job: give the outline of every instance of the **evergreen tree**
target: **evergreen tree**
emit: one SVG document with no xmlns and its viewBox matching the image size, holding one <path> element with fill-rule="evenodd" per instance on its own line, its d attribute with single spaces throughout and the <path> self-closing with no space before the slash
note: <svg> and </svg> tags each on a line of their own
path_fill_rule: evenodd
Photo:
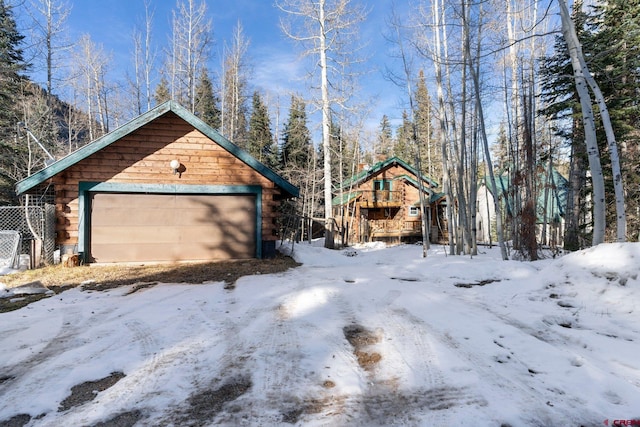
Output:
<svg viewBox="0 0 640 427">
<path fill-rule="evenodd" d="M 640 138 L 640 104 L 637 97 L 640 92 L 640 0 L 610 0 L 594 7 L 594 12 L 591 22 L 594 29 L 591 44 L 587 48 L 591 51 L 589 67 L 594 73 L 604 95 L 621 156 L 622 179 L 625 187 L 627 220 L 627 234 L 629 239 L 636 240 L 640 232 L 639 216 L 640 202 L 640 153 L 638 149 Z M 605 187 L 607 194 L 613 193 L 613 178 L 610 168 L 610 156 L 602 137 L 603 142 L 601 148 L 603 168 L 605 172 Z M 610 203 L 607 212 L 607 224 L 615 224 L 616 213 Z M 612 232 L 607 233 L 612 236 Z"/>
<path fill-rule="evenodd" d="M 385 157 L 389 157 L 393 156 L 393 137 L 391 125 L 389 119 L 387 115 L 383 115 L 380 122 L 377 139 L 377 146 L 375 152 Z"/>
<path fill-rule="evenodd" d="M 288 119 L 284 126 L 283 135 L 282 156 L 283 168 L 284 170 L 297 167 L 304 169 L 306 168 L 310 159 L 311 151 L 311 139 L 310 132 L 307 126 L 306 106 L 303 100 L 292 95 Z"/>
<path fill-rule="evenodd" d="M 554 129 L 557 134 L 566 140 L 570 148 L 570 170 L 569 174 L 570 190 L 565 218 L 565 226 L 564 247 L 568 250 L 577 250 L 585 247 L 590 238 L 587 223 L 589 216 L 586 211 L 590 188 L 587 185 L 587 156 L 584 138 L 584 128 L 581 118 L 581 108 L 575 88 L 575 81 L 573 77 L 573 71 L 566 43 L 563 37 L 557 35 L 554 46 L 554 52 L 552 56 L 543 58 L 540 69 L 541 75 L 541 86 L 544 105 L 541 112 L 555 123 Z M 574 7 L 574 19 L 576 23 L 576 29 L 582 30 L 579 35 L 586 53 L 589 52 L 589 35 L 585 24 L 587 17 L 582 11 L 581 2 L 575 2 Z"/>
<path fill-rule="evenodd" d="M 425 76 L 423 70 L 420 70 L 418 78 L 416 93 L 415 98 L 416 103 L 414 116 L 416 121 L 417 141 L 420 149 L 422 172 L 433 178 L 441 179 L 442 175 L 442 159 L 441 150 L 439 146 L 433 138 L 433 114 L 432 101 L 426 85 Z M 411 159 L 411 164 L 414 164 L 415 159 Z"/>
<path fill-rule="evenodd" d="M 640 206 L 640 153 L 638 149 L 640 138 L 640 106 L 637 100 L 637 94 L 640 90 L 640 56 L 637 51 L 640 44 L 640 1 L 611 0 L 589 10 L 588 14 L 582 11 L 581 2 L 574 4 L 573 17 L 588 65 L 603 92 L 621 153 L 623 176 L 626 196 L 628 221 L 628 237 L 635 240 L 640 232 L 640 227 L 637 213 Z M 586 173 L 587 155 L 584 146 L 584 130 L 580 120 L 581 112 L 575 89 L 570 60 L 565 42 L 560 36 L 556 39 L 554 56 L 544 58 L 541 69 L 543 98 L 546 104 L 543 113 L 556 122 L 556 132 L 569 142 L 571 149 L 571 162 L 570 179 L 572 191 L 567 211 L 565 237 L 565 248 L 573 250 L 583 248 L 590 238 L 584 231 L 589 227 L 584 223 L 589 217 L 584 210 L 589 196 Z M 613 179 L 609 154 L 603 129 L 597 126 L 599 149 L 605 182 L 605 194 L 608 199 L 613 193 Z M 616 213 L 612 202 L 607 204 L 607 224 L 615 224 Z M 614 234 L 610 227 L 606 234 L 611 238 Z M 561 127 L 564 122 L 570 126 Z"/>
<path fill-rule="evenodd" d="M 491 154 L 494 161 L 494 170 L 501 174 L 508 168 L 509 164 L 508 142 L 508 138 L 506 132 L 505 123 L 501 122 L 499 129 L 497 138 L 495 142 L 491 147 Z"/>
<path fill-rule="evenodd" d="M 156 87 L 154 95 L 154 99 L 157 105 L 167 101 L 171 99 L 169 88 L 169 84 L 166 78 L 163 76 L 160 81 Z"/>
<path fill-rule="evenodd" d="M 206 68 L 203 68 L 196 88 L 195 99 L 195 114 L 206 123 L 215 129 L 219 129 L 221 122 L 221 113 L 218 107 L 218 100 L 214 93 L 213 85 Z"/>
<path fill-rule="evenodd" d="M 258 91 L 254 91 L 252 101 L 252 112 L 249 125 L 249 134 L 248 151 L 255 158 L 273 168 L 277 166 L 276 160 L 277 158 L 277 153 L 273 153 L 273 137 L 270 120 L 267 108 L 263 102 Z"/>
<path fill-rule="evenodd" d="M 414 164 L 415 160 L 415 150 L 413 144 L 413 125 L 406 110 L 402 113 L 402 123 L 398 128 L 396 132 L 396 139 L 393 152 L 395 156 L 410 164 Z"/>
<path fill-rule="evenodd" d="M 21 47 L 24 37 L 18 32 L 13 13 L 13 8 L 7 4 L 5 0 L 0 0 L 0 204 L 16 203 L 15 192 L 13 187 L 16 181 L 25 177 L 29 172 L 32 160 L 28 154 L 28 147 L 24 137 L 16 139 L 16 125 L 22 119 L 18 107 L 20 94 L 25 80 L 22 74 L 28 67 L 24 60 Z"/>
</svg>

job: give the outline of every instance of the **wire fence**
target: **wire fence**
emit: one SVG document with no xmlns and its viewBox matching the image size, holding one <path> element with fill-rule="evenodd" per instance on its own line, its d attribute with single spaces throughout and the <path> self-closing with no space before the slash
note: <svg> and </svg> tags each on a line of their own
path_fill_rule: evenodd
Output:
<svg viewBox="0 0 640 427">
<path fill-rule="evenodd" d="M 0 207 L 0 231 L 11 231 L 19 233 L 21 242 L 19 253 L 29 255 L 31 269 L 46 264 L 52 264 L 54 261 L 55 243 L 55 206 L 51 204 L 45 204 L 42 206 L 8 206 Z M 5 254 L 0 252 L 0 259 L 5 259 Z M 8 243 L 7 248 L 11 246 Z M 1 248 L 0 251 L 5 252 Z"/>
<path fill-rule="evenodd" d="M 15 269 L 19 267 L 21 240 L 21 234 L 16 231 L 10 231 L 0 230 L 0 267 L 7 267 Z"/>
</svg>

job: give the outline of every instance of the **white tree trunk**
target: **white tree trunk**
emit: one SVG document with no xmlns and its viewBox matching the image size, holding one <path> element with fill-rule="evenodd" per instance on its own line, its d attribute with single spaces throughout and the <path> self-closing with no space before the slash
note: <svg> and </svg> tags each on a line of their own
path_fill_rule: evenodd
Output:
<svg viewBox="0 0 640 427">
<path fill-rule="evenodd" d="M 330 143 L 331 139 L 330 130 L 330 102 L 328 85 L 327 58 L 327 41 L 325 13 L 325 0 L 320 0 L 319 5 L 319 23 L 321 28 L 319 41 L 320 45 L 319 53 L 320 57 L 321 85 L 322 121 L 323 158 L 324 192 L 325 222 L 325 247 L 330 248 L 334 247 L 332 228 L 333 228 L 332 201 L 331 151 Z"/>
<path fill-rule="evenodd" d="M 490 180 L 494 197 L 494 204 L 496 216 L 496 226 L 499 246 L 501 250 L 501 255 L 503 260 L 509 260 L 503 235 L 503 230 L 502 217 L 498 191 L 495 179 L 490 153 L 483 107 L 481 101 L 481 93 L 478 73 L 472 60 L 469 68 L 474 88 L 475 101 L 477 110 L 480 133 L 483 141 L 486 165 L 489 172 Z M 467 53 L 470 51 L 470 41 L 467 37 L 464 41 L 464 48 Z M 471 56 L 467 54 L 468 58 Z M 463 19 L 465 18 L 463 13 Z"/>
<path fill-rule="evenodd" d="M 595 119 L 585 74 L 589 71 L 583 67 L 585 63 L 578 37 L 565 0 L 558 0 L 560 8 L 563 35 L 568 47 L 574 73 L 574 79 L 582 110 L 582 119 L 584 127 L 585 138 L 593 188 L 593 229 L 592 244 L 596 245 L 604 242 L 606 222 L 605 211 L 605 195 L 604 182 L 597 142 Z"/>
</svg>

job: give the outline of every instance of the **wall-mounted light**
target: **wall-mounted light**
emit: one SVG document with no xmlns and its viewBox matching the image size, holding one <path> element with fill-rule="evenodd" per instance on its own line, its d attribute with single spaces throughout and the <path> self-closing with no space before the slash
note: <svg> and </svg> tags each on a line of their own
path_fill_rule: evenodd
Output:
<svg viewBox="0 0 640 427">
<path fill-rule="evenodd" d="M 180 163 L 178 160 L 175 159 L 170 161 L 170 166 L 173 171 L 173 175 L 177 174 L 180 167 Z"/>
</svg>

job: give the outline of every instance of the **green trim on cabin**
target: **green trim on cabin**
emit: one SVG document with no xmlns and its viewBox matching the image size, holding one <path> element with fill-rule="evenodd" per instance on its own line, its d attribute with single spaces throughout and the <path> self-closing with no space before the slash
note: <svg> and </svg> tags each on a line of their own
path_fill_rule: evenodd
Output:
<svg viewBox="0 0 640 427">
<path fill-rule="evenodd" d="M 393 191 L 393 183 L 391 179 L 374 179 L 373 182 L 373 191 Z M 384 189 L 386 183 L 388 183 L 389 187 L 388 189 Z"/>
<path fill-rule="evenodd" d="M 262 187 L 258 185 L 191 185 L 169 184 L 139 184 L 96 182 L 79 182 L 78 197 L 79 220 L 78 229 L 78 252 L 85 263 L 89 263 L 90 236 L 91 198 L 91 193 L 136 193 L 145 194 L 149 193 L 158 194 L 191 194 L 226 195 L 230 194 L 255 195 L 256 199 L 256 212 L 255 227 L 256 231 L 255 254 L 256 258 L 262 259 Z"/>
<path fill-rule="evenodd" d="M 165 114 L 169 112 L 174 113 L 240 160 L 274 183 L 292 197 L 298 197 L 299 189 L 262 163 L 258 161 L 248 153 L 230 141 L 189 111 L 174 101 L 166 101 L 111 132 L 101 137 L 28 177 L 16 183 L 16 193 L 20 195 L 28 191 L 82 160 L 88 157 Z"/>
<path fill-rule="evenodd" d="M 349 203 L 353 200 L 359 197 L 362 193 L 361 191 L 354 191 L 352 192 L 346 192 L 341 195 L 335 196 L 332 200 L 332 205 L 334 206 L 338 206 Z"/>
<path fill-rule="evenodd" d="M 416 188 L 419 188 L 419 184 L 417 179 L 414 177 L 407 174 L 403 174 L 397 176 L 392 179 L 395 180 L 405 180 L 411 184 Z M 434 192 L 431 188 L 425 188 L 423 187 L 424 192 L 431 196 L 435 193 Z"/>
<path fill-rule="evenodd" d="M 341 188 L 345 188 L 359 185 L 361 183 L 369 179 L 383 170 L 394 165 L 399 165 L 408 171 L 416 177 L 420 176 L 424 182 L 435 188 L 439 186 L 434 180 L 429 177 L 419 173 L 417 170 L 398 157 L 392 157 L 386 160 L 376 163 L 367 169 L 359 172 L 348 179 L 344 182 Z"/>
</svg>

